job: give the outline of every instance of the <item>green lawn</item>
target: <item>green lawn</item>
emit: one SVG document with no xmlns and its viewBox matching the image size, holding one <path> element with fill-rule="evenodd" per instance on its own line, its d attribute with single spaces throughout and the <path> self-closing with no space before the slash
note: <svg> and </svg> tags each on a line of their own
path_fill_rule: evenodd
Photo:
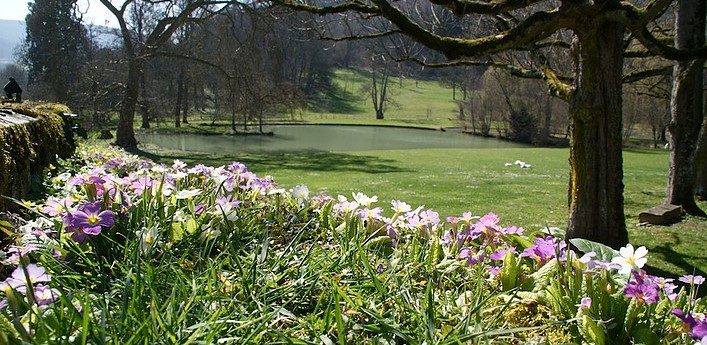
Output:
<svg viewBox="0 0 707 345">
<path fill-rule="evenodd" d="M 390 200 L 399 199 L 414 205 L 424 205 L 439 212 L 441 216 L 459 215 L 467 210 L 479 216 L 492 211 L 499 214 L 504 224 L 521 226 L 531 229 L 546 227 L 566 228 L 567 218 L 568 148 L 484 149 L 446 149 L 272 154 L 235 156 L 166 151 L 148 146 L 143 153 L 156 160 L 166 162 L 178 158 L 192 164 L 200 163 L 217 166 L 236 160 L 242 162 L 259 175 L 272 175 L 285 188 L 305 183 L 312 191 L 350 197 L 353 191 L 379 196 L 379 206 L 387 207 Z M 662 203 L 667 181 L 668 151 L 647 149 L 628 149 L 624 153 L 625 214 L 632 244 L 647 246 L 651 252 L 651 264 L 655 273 L 671 272 L 677 274 L 697 272 L 707 276 L 707 256 L 701 248 L 701 243 L 707 243 L 707 220 L 691 218 L 672 226 L 638 226 L 638 213 Z M 436 82 L 393 78 L 391 88 L 396 105 L 387 110 L 385 120 L 375 120 L 370 102 L 359 90 L 367 80 L 359 71 L 338 70 L 334 81 L 339 87 L 335 94 L 329 94 L 320 101 L 327 104 L 327 111 L 320 108 L 296 115 L 295 120 L 316 123 L 396 125 L 427 127 L 458 126 L 455 119 L 456 104 L 452 97 L 452 90 Z M 194 121 L 187 127 L 198 132 L 223 132 L 225 127 L 206 127 Z M 521 160 L 533 165 L 532 169 L 520 169 L 515 166 L 505 168 L 505 163 Z M 707 202 L 702 202 L 703 209 L 707 209 Z"/>
<path fill-rule="evenodd" d="M 332 152 L 243 155 L 234 156 L 187 152 L 166 151 L 153 147 L 145 147 L 142 152 L 149 157 L 167 163 L 177 158 L 194 165 L 198 163 L 217 166 L 236 160 L 245 164 L 259 176 L 272 175 L 284 188 L 291 188 L 299 184 L 307 185 L 311 191 L 350 197 L 352 192 L 362 192 L 370 196 L 378 195 L 380 207 L 387 208 L 390 200 L 399 199 L 414 205 L 424 205 L 439 212 L 442 217 L 462 214 L 465 210 L 481 216 L 491 211 L 499 214 L 504 224 L 522 226 L 531 230 L 547 226 L 565 228 L 567 219 L 568 149 L 542 148 L 508 149 L 432 149 L 354 152 Z M 632 244 L 647 246 L 651 253 L 650 263 L 656 273 L 682 274 L 695 272 L 704 274 L 707 266 L 707 256 L 701 248 L 701 243 L 707 243 L 707 220 L 691 218 L 672 226 L 638 226 L 638 214 L 642 211 L 662 203 L 667 175 L 667 152 L 660 150 L 626 150 L 624 154 L 625 211 Z M 517 158 L 532 165 L 531 169 L 521 169 L 516 166 L 506 167 L 505 162 L 514 162 Z M 707 202 L 700 205 L 707 209 Z"/>
</svg>

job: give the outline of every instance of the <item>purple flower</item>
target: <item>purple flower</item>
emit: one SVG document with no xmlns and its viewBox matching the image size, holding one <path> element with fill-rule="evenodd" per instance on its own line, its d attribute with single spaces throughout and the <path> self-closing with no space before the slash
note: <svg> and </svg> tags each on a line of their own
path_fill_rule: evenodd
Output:
<svg viewBox="0 0 707 345">
<path fill-rule="evenodd" d="M 691 285 L 700 285 L 704 283 L 705 282 L 705 278 L 699 275 L 694 275 L 696 276 L 690 275 L 684 275 L 679 278 L 679 281 Z"/>
<path fill-rule="evenodd" d="M 74 212 L 64 216 L 64 223 L 68 232 L 72 232 L 72 238 L 80 243 L 89 238 L 87 235 L 95 236 L 101 234 L 101 227 L 112 227 L 115 223 L 115 216 L 114 212 L 107 210 L 101 211 L 101 202 L 97 201 L 92 203 L 82 204 Z"/>
<path fill-rule="evenodd" d="M 29 264 L 24 268 L 21 266 L 16 268 L 11 275 L 11 278 L 21 281 L 26 282 L 29 278 L 29 282 L 25 285 L 31 285 L 37 282 L 47 282 L 51 280 L 51 276 L 49 276 L 44 268 L 35 264 Z"/>
<path fill-rule="evenodd" d="M 476 248 L 470 248 L 466 247 L 461 249 L 459 254 L 459 258 L 462 259 L 467 258 L 466 263 L 468 266 L 472 266 L 484 260 L 483 252 L 479 252 Z"/>
<path fill-rule="evenodd" d="M 73 202 L 70 198 L 64 198 L 60 199 L 51 199 L 46 202 L 45 206 L 41 211 L 53 217 L 62 214 L 68 210 L 69 210 Z"/>
<path fill-rule="evenodd" d="M 372 209 L 366 208 L 358 210 L 357 211 L 357 215 L 363 220 L 367 220 L 380 219 L 382 211 L 382 208 L 378 207 Z"/>
<path fill-rule="evenodd" d="M 670 311 L 682 320 L 683 324 L 683 328 L 692 338 L 697 340 L 702 339 L 707 336 L 707 322 L 697 320 L 689 313 L 686 314 L 683 310 L 675 308 Z"/>
<path fill-rule="evenodd" d="M 489 273 L 492 277 L 498 275 L 502 269 L 502 267 L 500 266 L 491 266 L 487 268 Z"/>
<path fill-rule="evenodd" d="M 480 218 L 479 223 L 485 227 L 487 228 L 491 228 L 496 226 L 500 219 L 498 215 L 494 213 L 491 212 L 486 215 Z"/>
<path fill-rule="evenodd" d="M 239 162 L 234 162 L 227 166 L 226 165 L 226 169 L 234 173 L 239 174 L 243 173 L 248 171 L 246 166 L 243 164 Z"/>
<path fill-rule="evenodd" d="M 582 309 L 587 310 L 591 307 L 591 303 L 592 301 L 591 297 L 583 297 L 580 302 L 580 304 L 576 305 Z"/>
<path fill-rule="evenodd" d="M 502 234 L 509 235 L 513 234 L 522 235 L 524 231 L 524 228 L 520 227 L 512 226 L 506 228 L 501 231 Z"/>
<path fill-rule="evenodd" d="M 558 249 L 562 252 L 564 242 L 558 243 L 554 237 L 549 236 L 545 238 L 537 237 L 535 239 L 535 245 L 525 249 L 520 255 L 522 257 L 528 257 L 534 259 L 538 263 L 542 264 L 546 263 L 552 259 L 555 258 L 556 252 Z"/>
<path fill-rule="evenodd" d="M 633 298 L 646 303 L 651 304 L 657 302 L 658 299 L 659 287 L 654 281 L 651 276 L 647 276 L 642 272 L 632 271 L 636 281 L 631 281 L 625 286 L 624 293 L 627 298 Z"/>
<path fill-rule="evenodd" d="M 29 264 L 26 266 L 18 266 L 6 280 L 0 284 L 0 288 L 7 294 L 9 289 L 13 289 L 23 294 L 26 294 L 27 288 L 31 288 L 34 283 L 47 282 L 51 280 L 51 276 L 47 274 L 44 268 L 35 264 Z"/>
<path fill-rule="evenodd" d="M 510 247 L 508 248 L 501 248 L 497 249 L 494 253 L 490 254 L 489 257 L 490 259 L 498 261 L 503 260 L 503 259 L 508 251 L 513 253 L 517 252 L 515 247 Z"/>
<path fill-rule="evenodd" d="M 60 292 L 56 289 L 43 284 L 39 284 L 35 287 L 34 294 L 36 300 L 39 305 L 46 305 L 52 303 L 59 295 L 60 297 Z"/>
<path fill-rule="evenodd" d="M 148 176 L 143 176 L 141 177 L 140 177 L 131 184 L 130 187 L 134 192 L 136 194 L 141 194 L 147 189 L 155 187 L 157 183 L 158 182 L 153 180 Z"/>
<path fill-rule="evenodd" d="M 436 212 L 432 210 L 427 210 L 420 213 L 420 221 L 422 225 L 429 225 L 431 226 L 436 225 L 440 222 L 439 213 Z"/>
<path fill-rule="evenodd" d="M 675 301 L 677 297 L 677 293 L 674 292 L 675 289 L 677 289 L 677 285 L 673 284 L 674 279 L 670 278 L 656 277 L 656 283 L 658 286 L 662 291 L 671 301 Z"/>
<path fill-rule="evenodd" d="M 469 224 L 472 220 L 480 218 L 477 216 L 472 216 L 472 213 L 470 212 L 464 212 L 461 217 L 460 220 L 468 224 Z"/>
</svg>

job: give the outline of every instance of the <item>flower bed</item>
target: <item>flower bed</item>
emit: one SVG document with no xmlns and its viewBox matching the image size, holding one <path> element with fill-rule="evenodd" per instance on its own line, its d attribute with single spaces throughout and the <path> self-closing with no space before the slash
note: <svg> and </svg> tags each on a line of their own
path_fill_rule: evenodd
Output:
<svg viewBox="0 0 707 345">
<path fill-rule="evenodd" d="M 532 230 L 502 225 L 497 214 L 475 216 L 469 213 L 442 219 L 437 212 L 395 200 L 384 210 L 376 198 L 357 193 L 350 197 L 312 196 L 304 185 L 285 191 L 269 177 L 259 177 L 237 162 L 222 167 L 193 166 L 176 161 L 170 166 L 158 165 L 112 148 L 83 147 L 76 157 L 47 172 L 47 198 L 36 204 L 28 203 L 24 223 L 5 229 L 16 233 L 15 242 L 6 248 L 3 270 L 7 276 L 0 285 L 0 341 L 12 343 L 22 340 L 39 343 L 287 343 L 362 344 L 501 343 L 690 344 L 707 341 L 706 302 L 696 297 L 704 277 L 687 275 L 676 280 L 648 275 L 642 269 L 647 260 L 645 247 L 627 246 L 619 251 L 583 240 L 570 241 L 580 252 L 570 250 L 559 229 Z"/>
</svg>

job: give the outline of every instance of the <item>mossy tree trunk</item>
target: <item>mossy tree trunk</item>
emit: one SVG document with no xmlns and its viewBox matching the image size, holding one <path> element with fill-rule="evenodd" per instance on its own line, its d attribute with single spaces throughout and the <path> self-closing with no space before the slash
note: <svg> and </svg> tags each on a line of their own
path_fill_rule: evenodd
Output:
<svg viewBox="0 0 707 345">
<path fill-rule="evenodd" d="M 629 242 L 626 228 L 623 209 L 622 135 L 622 87 L 623 41 L 624 27 L 617 23 L 598 19 L 585 21 L 585 25 L 575 29 L 578 41 L 574 90 L 570 97 L 570 177 L 568 193 L 569 212 L 567 238 L 582 238 L 603 243 L 617 249 Z"/>
<path fill-rule="evenodd" d="M 693 215 L 706 217 L 705 212 L 698 207 L 695 201 L 695 162 L 697 147 L 703 120 L 703 68 L 705 60 L 676 61 L 673 70 L 673 86 L 671 96 L 671 120 L 668 127 L 670 149 L 670 161 L 666 202 L 675 205 L 681 205 L 686 212 Z M 676 27 L 675 46 L 680 49 L 688 49 L 703 46 L 705 41 L 705 1 L 679 0 L 676 12 Z"/>
</svg>

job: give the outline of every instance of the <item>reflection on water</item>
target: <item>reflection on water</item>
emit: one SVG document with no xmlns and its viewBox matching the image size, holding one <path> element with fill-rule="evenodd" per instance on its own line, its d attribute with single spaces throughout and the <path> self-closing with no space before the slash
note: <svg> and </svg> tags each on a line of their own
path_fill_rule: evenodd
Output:
<svg viewBox="0 0 707 345">
<path fill-rule="evenodd" d="M 225 153 L 259 153 L 282 152 L 333 151 L 355 151 L 378 150 L 436 148 L 500 148 L 525 147 L 523 145 L 491 138 L 484 138 L 453 131 L 448 132 L 403 128 L 368 126 L 312 125 L 285 125 L 283 126 L 273 126 L 264 130 L 274 132 L 274 136 L 258 135 L 231 136 L 183 134 L 140 134 L 137 139 L 144 143 L 149 143 L 168 148 L 189 151 Z"/>
</svg>

